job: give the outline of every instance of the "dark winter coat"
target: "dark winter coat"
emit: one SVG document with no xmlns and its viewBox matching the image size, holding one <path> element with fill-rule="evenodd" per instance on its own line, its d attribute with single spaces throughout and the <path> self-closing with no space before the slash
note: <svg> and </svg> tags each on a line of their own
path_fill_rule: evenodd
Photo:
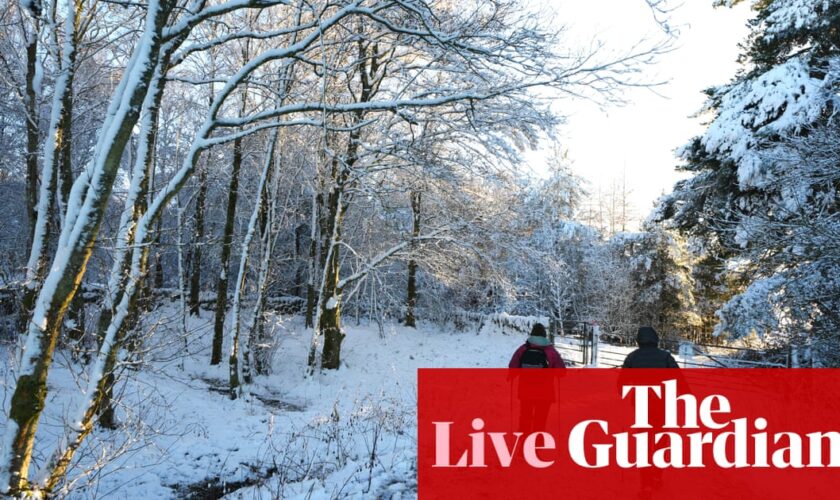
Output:
<svg viewBox="0 0 840 500">
<path fill-rule="evenodd" d="M 643 327 L 639 330 L 637 339 L 639 348 L 629 354 L 626 358 L 622 366 L 624 368 L 679 368 L 674 358 L 668 351 L 658 348 L 659 337 L 653 328 L 647 327 Z"/>
<path fill-rule="evenodd" d="M 548 364 L 548 368 L 565 368 L 565 364 L 560 354 L 548 340 L 544 337 L 538 337 L 530 336 L 526 342 L 515 351 L 509 363 L 509 368 L 519 368 L 522 356 L 526 349 L 531 348 L 542 349 L 545 353 Z"/>
</svg>

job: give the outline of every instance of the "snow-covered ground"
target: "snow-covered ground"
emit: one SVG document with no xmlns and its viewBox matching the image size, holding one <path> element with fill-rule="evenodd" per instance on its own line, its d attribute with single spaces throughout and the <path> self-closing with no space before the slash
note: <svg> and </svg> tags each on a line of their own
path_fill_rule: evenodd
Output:
<svg viewBox="0 0 840 500">
<path fill-rule="evenodd" d="M 174 339 L 178 321 L 156 320 L 155 342 L 161 344 L 147 354 L 145 363 L 126 372 L 117 413 L 122 425 L 117 431 L 96 430 L 82 447 L 80 464 L 68 476 L 76 479 L 71 498 L 208 498 L 226 489 L 230 498 L 413 498 L 416 494 L 416 369 L 423 367 L 504 367 L 525 335 L 500 332 L 491 325 L 477 332 L 475 325 L 462 332 L 421 324 L 417 330 L 396 325 L 359 325 L 347 320 L 341 370 L 307 376 L 306 358 L 310 337 L 299 318 L 272 318 L 267 326 L 279 340 L 270 375 L 255 379 L 252 398 L 232 401 L 224 391 L 228 376 L 227 362 L 215 367 L 208 366 L 212 316 L 206 314 L 190 321 L 189 357 L 183 358 L 183 341 Z M 60 354 L 50 375 L 47 408 L 38 431 L 36 458 L 42 461 L 61 432 L 62 415 L 73 414 L 73 402 L 81 398 L 79 367 Z M 4 403 L 8 406 L 11 360 L 2 368 L 6 387 Z M 97 460 L 108 462 L 93 474 L 81 474 Z"/>
<path fill-rule="evenodd" d="M 422 323 L 415 329 L 391 323 L 380 326 L 346 320 L 341 369 L 308 375 L 306 360 L 311 336 L 300 317 L 272 316 L 265 326 L 277 343 L 270 375 L 257 377 L 250 387 L 251 396 L 231 401 L 227 389 L 229 365 L 209 366 L 213 314 L 205 312 L 188 320 L 186 341 L 178 312 L 171 305 L 148 315 L 142 323 L 149 336 L 141 362 L 127 365 L 119 385 L 118 430 L 97 429 L 86 441 L 71 472 L 71 498 L 217 498 L 227 491 L 230 498 L 412 498 L 416 496 L 416 372 L 422 367 L 504 367 L 525 336 L 511 320 L 468 325 L 464 331 Z M 62 426 L 81 399 L 85 370 L 60 348 L 50 375 L 47 405 L 38 431 L 35 458 L 41 464 L 62 433 Z M 560 338 L 556 345 L 569 366 L 583 366 L 580 339 Z M 616 367 L 633 348 L 601 344 L 598 367 Z M 5 348 L 3 354 L 4 409 L 8 408 L 14 368 L 11 349 Z M 696 356 L 690 359 L 698 366 L 710 361 Z M 5 411 L 0 417 L 0 430 L 5 426 Z M 679 364 L 687 360 L 674 353 Z"/>
</svg>

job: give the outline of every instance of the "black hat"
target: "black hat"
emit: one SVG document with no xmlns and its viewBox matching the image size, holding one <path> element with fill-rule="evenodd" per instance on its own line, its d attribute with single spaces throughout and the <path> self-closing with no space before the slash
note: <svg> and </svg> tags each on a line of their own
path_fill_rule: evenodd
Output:
<svg viewBox="0 0 840 500">
<path fill-rule="evenodd" d="M 637 337 L 637 341 L 640 346 L 657 346 L 659 341 L 658 335 L 654 328 L 647 326 L 641 326 L 638 330 Z"/>
<path fill-rule="evenodd" d="M 544 326 L 540 323 L 537 323 L 533 325 L 531 332 L 531 336 L 544 337 L 546 337 L 546 330 Z"/>
</svg>

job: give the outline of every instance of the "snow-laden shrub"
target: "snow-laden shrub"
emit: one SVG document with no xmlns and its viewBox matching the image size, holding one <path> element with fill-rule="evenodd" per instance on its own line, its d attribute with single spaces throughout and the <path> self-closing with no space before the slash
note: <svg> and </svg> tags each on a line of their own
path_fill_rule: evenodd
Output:
<svg viewBox="0 0 840 500">
<path fill-rule="evenodd" d="M 415 417 L 398 401 L 367 396 L 353 402 L 352 407 L 341 409 L 337 401 L 331 414 L 317 417 L 307 425 L 288 433 L 285 440 L 273 439 L 263 455 L 264 469 L 271 471 L 271 477 L 255 488 L 261 493 L 267 493 L 277 498 L 306 494 L 318 496 L 315 492 L 334 498 L 353 496 L 376 498 L 399 498 L 404 494 L 408 499 L 416 495 L 416 443 L 414 435 Z"/>
</svg>

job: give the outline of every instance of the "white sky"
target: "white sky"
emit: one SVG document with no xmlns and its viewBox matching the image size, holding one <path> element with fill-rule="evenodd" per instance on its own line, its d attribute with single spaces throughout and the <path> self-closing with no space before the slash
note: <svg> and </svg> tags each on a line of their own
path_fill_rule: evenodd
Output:
<svg viewBox="0 0 840 500">
<path fill-rule="evenodd" d="M 630 89 L 625 93 L 626 106 L 601 109 L 593 102 L 564 100 L 556 102 L 557 110 L 569 118 L 560 132 L 560 146 L 568 150 L 575 172 L 589 180 L 593 191 L 600 185 L 607 188 L 613 179 L 620 179 L 624 170 L 628 188 L 639 219 L 643 219 L 661 194 L 671 191 L 674 182 L 684 176 L 673 169 L 678 162 L 673 151 L 704 130 L 701 119 L 692 117 L 704 103 L 703 89 L 728 82 L 737 70 L 738 43 L 743 42 L 748 32 L 746 22 L 751 15 L 747 1 L 732 9 L 712 7 L 713 0 L 682 0 L 682 4 L 671 14 L 671 24 L 681 29 L 673 51 L 662 56 L 657 64 L 646 68 L 642 77 L 649 81 L 668 81 L 653 92 L 648 89 Z M 569 28 L 568 40 L 573 43 L 587 43 L 595 36 L 609 47 L 620 52 L 644 37 L 659 39 L 663 36 L 644 0 L 549 0 L 545 3 L 535 0 L 535 4 L 549 5 Z M 526 154 L 527 160 L 537 172 L 544 171 L 545 151 Z"/>
</svg>

